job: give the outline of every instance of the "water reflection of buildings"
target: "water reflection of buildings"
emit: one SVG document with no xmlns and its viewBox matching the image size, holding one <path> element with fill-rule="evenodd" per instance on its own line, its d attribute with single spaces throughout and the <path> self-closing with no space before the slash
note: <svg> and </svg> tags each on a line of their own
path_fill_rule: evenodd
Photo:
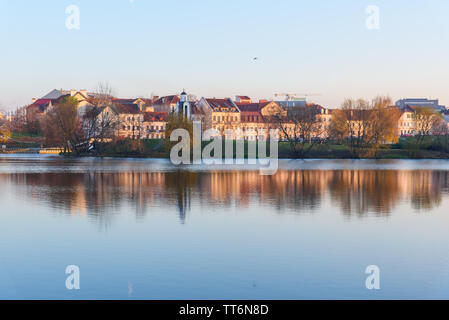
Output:
<svg viewBox="0 0 449 320">
<path fill-rule="evenodd" d="M 443 194 L 447 194 L 449 189 L 449 172 L 441 171 L 414 171 L 344 170 L 338 171 L 306 170 L 304 171 L 279 171 L 275 176 L 261 176 L 258 172 L 240 171 L 191 172 L 185 171 L 163 172 L 102 172 L 80 173 L 29 173 L 0 175 L 0 184 L 9 183 L 36 201 L 42 201 L 56 209 L 62 209 L 68 213 L 84 214 L 103 223 L 108 223 L 113 216 L 123 211 L 124 206 L 129 210 L 133 210 L 137 218 L 143 217 L 156 208 L 162 208 L 168 212 L 178 212 L 180 220 L 184 222 L 193 202 L 202 208 L 227 207 L 235 207 L 241 209 L 260 206 L 268 206 L 279 212 L 309 213 L 319 209 L 324 202 L 329 201 L 333 207 L 338 206 L 343 214 L 348 216 L 355 215 L 363 217 L 371 213 L 378 215 L 389 215 L 399 202 L 409 202 L 414 209 L 430 209 L 441 204 Z"/>
</svg>

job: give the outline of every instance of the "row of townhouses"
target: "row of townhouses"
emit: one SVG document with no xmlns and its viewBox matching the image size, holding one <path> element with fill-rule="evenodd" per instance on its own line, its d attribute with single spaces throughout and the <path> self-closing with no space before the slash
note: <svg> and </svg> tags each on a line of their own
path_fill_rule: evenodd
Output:
<svg viewBox="0 0 449 320">
<path fill-rule="evenodd" d="M 115 117 L 118 121 L 116 133 L 119 138 L 144 139 L 164 139 L 168 116 L 172 113 L 182 114 L 189 119 L 202 122 L 202 130 L 215 129 L 217 134 L 224 135 L 227 130 L 231 130 L 240 136 L 235 138 L 243 138 L 247 140 L 256 140 L 259 135 L 263 134 L 268 135 L 270 129 L 278 128 L 279 123 L 271 123 L 266 119 L 273 119 L 273 115 L 280 115 L 285 121 L 285 130 L 281 131 L 278 138 L 282 139 L 283 135 L 293 133 L 294 124 L 290 122 L 287 115 L 292 101 L 273 101 L 261 100 L 255 103 L 247 96 L 236 96 L 234 100 L 230 98 L 219 99 L 215 98 L 205 98 L 197 99 L 183 91 L 180 95 L 174 95 L 162 97 L 127 99 L 119 99 L 113 98 L 106 104 L 101 104 L 101 97 L 94 93 L 90 93 L 85 90 L 54 90 L 39 99 L 33 99 L 32 104 L 26 108 L 26 117 L 29 122 L 40 118 L 65 97 L 71 96 L 78 100 L 78 112 L 81 118 L 90 110 L 96 110 L 97 117 Z M 400 111 L 397 127 L 397 136 L 410 136 L 417 134 L 417 127 L 415 117 L 415 111 L 419 103 L 425 104 L 422 98 L 408 102 L 400 99 L 394 107 Z M 333 109 L 328 109 L 316 104 L 301 102 L 303 107 L 315 108 L 318 126 L 317 137 L 326 138 L 332 119 Z M 427 100 L 437 105 L 445 120 L 449 120 L 448 115 L 444 114 L 445 107 L 438 104 L 438 100 Z"/>
<path fill-rule="evenodd" d="M 85 116 L 89 110 L 96 109 L 98 117 L 105 118 L 113 116 L 118 119 L 117 135 L 121 138 L 142 139 L 157 139 L 164 138 L 167 120 L 171 113 L 183 114 L 188 119 L 202 122 L 202 130 L 213 129 L 220 135 L 224 135 L 228 129 L 236 134 L 235 138 L 243 138 L 247 140 L 257 140 L 258 136 L 263 135 L 267 136 L 271 130 L 277 127 L 279 123 L 271 123 L 266 120 L 278 113 L 286 119 L 286 126 L 292 125 L 287 122 L 287 107 L 283 102 L 261 100 L 255 103 L 247 96 L 236 96 L 235 100 L 228 98 L 221 99 L 211 98 L 192 99 L 186 92 L 176 95 L 146 99 L 141 98 L 133 99 L 113 99 L 106 105 L 98 105 L 99 98 L 95 93 L 90 93 L 85 90 L 54 90 L 39 99 L 33 99 L 32 104 L 26 108 L 26 115 L 27 121 L 39 120 L 65 97 L 73 97 L 78 100 L 78 112 L 80 117 Z M 325 137 L 325 133 L 331 121 L 331 110 L 315 104 L 307 104 L 308 107 L 314 107 L 318 110 L 317 116 L 322 124 L 322 137 Z M 282 132 L 278 138 L 282 139 Z M 292 131 L 293 127 L 286 129 Z"/>
</svg>

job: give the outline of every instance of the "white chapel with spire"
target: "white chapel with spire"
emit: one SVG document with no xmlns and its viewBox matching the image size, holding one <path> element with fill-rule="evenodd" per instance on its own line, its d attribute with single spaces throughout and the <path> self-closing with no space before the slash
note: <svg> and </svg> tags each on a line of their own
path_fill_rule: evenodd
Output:
<svg viewBox="0 0 449 320">
<path fill-rule="evenodd" d="M 180 96 L 180 100 L 177 105 L 176 112 L 177 114 L 181 114 L 186 118 L 190 120 L 191 118 L 191 104 L 188 100 L 188 98 L 187 94 L 184 89 Z"/>
</svg>

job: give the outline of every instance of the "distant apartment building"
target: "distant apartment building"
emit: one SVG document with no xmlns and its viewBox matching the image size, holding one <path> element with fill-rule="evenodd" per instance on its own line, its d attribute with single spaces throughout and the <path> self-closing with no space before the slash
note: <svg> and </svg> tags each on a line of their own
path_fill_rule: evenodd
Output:
<svg viewBox="0 0 449 320">
<path fill-rule="evenodd" d="M 145 139 L 165 139 L 165 133 L 168 115 L 168 113 L 164 112 L 144 112 L 144 120 L 142 126 L 143 133 L 142 131 L 141 137 Z"/>
<path fill-rule="evenodd" d="M 438 99 L 432 100 L 427 99 L 423 98 L 406 98 L 408 99 L 403 99 L 399 100 L 396 102 L 396 106 L 401 109 L 405 109 L 407 106 L 412 107 L 428 107 L 432 108 L 436 111 L 440 112 L 444 112 L 446 109 L 447 111 L 446 106 L 440 105 Z"/>
<path fill-rule="evenodd" d="M 178 102 L 180 102 L 180 95 L 169 95 L 171 96 L 155 97 L 154 96 L 153 108 L 155 112 L 168 112 L 166 113 L 174 112 L 176 107 L 177 107 Z"/>
<path fill-rule="evenodd" d="M 250 141 L 255 141 L 261 136 L 268 138 L 271 129 L 275 129 L 279 126 L 272 121 L 272 116 L 279 114 L 282 118 L 287 116 L 286 112 L 278 103 L 271 101 L 261 101 L 258 103 L 243 103 L 237 104 L 241 114 L 241 123 L 240 128 L 242 132 L 243 139 Z"/>
<path fill-rule="evenodd" d="M 103 107 L 97 115 L 98 117 L 107 118 L 113 117 L 116 120 L 113 123 L 117 124 L 116 136 L 123 139 L 161 139 L 165 138 L 165 131 L 168 114 L 164 112 L 160 112 L 146 111 L 145 107 L 141 104 L 127 103 L 129 104 L 119 104 L 116 102 L 109 106 Z M 124 102 L 125 98 L 120 101 Z"/>
<path fill-rule="evenodd" d="M 66 97 L 73 97 L 78 100 L 78 114 L 81 116 L 85 114 L 88 109 L 94 106 L 94 102 L 95 94 L 86 92 L 88 90 L 71 90 L 55 89 L 45 95 L 40 99 L 32 98 L 32 104 L 27 107 L 26 110 L 27 121 L 37 120 L 47 113 L 52 107 Z"/>
<path fill-rule="evenodd" d="M 415 135 L 416 131 L 415 111 L 412 107 L 408 106 L 406 106 L 402 108 L 398 108 L 400 109 L 400 117 L 398 120 L 398 133 L 397 131 L 398 136 L 411 136 Z"/>
<path fill-rule="evenodd" d="M 224 134 L 224 131 L 228 129 L 231 130 L 236 130 L 240 125 L 240 111 L 236 104 L 229 98 L 222 99 L 210 98 L 202 98 L 198 103 L 198 109 L 201 110 L 204 115 L 204 122 L 203 129 L 213 129 L 217 130 L 220 134 Z"/>
<path fill-rule="evenodd" d="M 288 117 L 288 109 L 273 101 L 262 100 L 257 103 L 253 103 L 250 98 L 241 96 L 238 102 L 228 98 L 221 99 L 213 98 L 202 98 L 197 102 L 188 101 L 187 95 L 184 91 L 178 96 L 171 96 L 167 99 L 156 98 L 166 111 L 153 111 L 153 107 L 159 109 L 153 104 L 150 112 L 139 99 L 114 99 L 112 105 L 103 109 L 102 113 L 114 114 L 117 118 L 119 123 L 117 134 L 118 138 L 141 139 L 164 139 L 168 116 L 172 113 L 183 115 L 187 119 L 201 121 L 203 131 L 209 129 L 217 130 L 215 134 L 224 136 L 230 129 L 233 135 L 227 138 L 242 139 L 256 142 L 261 136 L 268 139 L 271 129 L 279 129 L 279 119 L 280 119 L 287 131 L 293 133 L 295 125 Z M 315 108 L 320 138 L 327 138 L 327 130 L 330 126 L 332 114 L 327 109 L 315 104 L 308 104 L 304 107 Z M 285 132 L 279 130 L 277 139 L 286 140 Z"/>
</svg>

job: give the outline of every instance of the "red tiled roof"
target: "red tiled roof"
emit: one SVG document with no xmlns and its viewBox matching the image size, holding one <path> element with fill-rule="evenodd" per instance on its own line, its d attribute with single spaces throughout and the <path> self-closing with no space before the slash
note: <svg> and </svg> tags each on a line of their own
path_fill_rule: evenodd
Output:
<svg viewBox="0 0 449 320">
<path fill-rule="evenodd" d="M 132 104 L 115 104 L 114 107 L 118 114 L 139 114 L 140 112 L 138 105 Z"/>
<path fill-rule="evenodd" d="M 52 100 L 53 99 L 39 99 L 35 101 L 32 105 L 41 106 L 45 106 L 49 104 Z"/>
<path fill-rule="evenodd" d="M 260 112 L 262 108 L 269 104 L 271 102 L 263 102 L 261 103 L 249 103 L 251 104 L 239 103 L 237 104 L 238 108 L 243 112 Z"/>
<path fill-rule="evenodd" d="M 56 99 L 39 99 L 29 106 L 27 107 L 29 108 L 34 107 L 32 108 L 39 109 L 35 111 L 43 112 L 47 109 L 50 103 L 55 104 L 59 102 L 64 98 L 69 96 L 71 95 L 65 94 L 67 95 L 63 95 Z"/>
<path fill-rule="evenodd" d="M 231 99 L 205 99 L 210 106 L 211 107 L 215 109 L 216 108 L 223 109 L 235 109 L 235 111 L 237 111 L 234 104 Z"/>
<path fill-rule="evenodd" d="M 134 101 L 138 100 L 136 99 L 123 99 L 116 98 L 112 99 L 113 104 L 114 103 L 121 104 L 134 104 Z"/>
<path fill-rule="evenodd" d="M 155 105 L 160 105 L 169 106 L 169 105 L 178 103 L 180 101 L 180 97 L 177 95 L 173 95 L 169 96 L 161 97 L 154 102 Z"/>
</svg>

